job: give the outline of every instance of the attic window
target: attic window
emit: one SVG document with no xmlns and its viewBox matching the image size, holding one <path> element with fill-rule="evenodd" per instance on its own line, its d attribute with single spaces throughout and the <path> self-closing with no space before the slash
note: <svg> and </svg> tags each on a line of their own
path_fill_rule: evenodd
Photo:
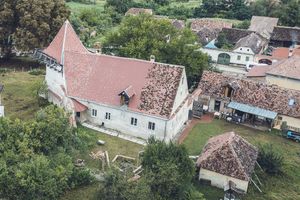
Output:
<svg viewBox="0 0 300 200">
<path fill-rule="evenodd" d="M 129 105 L 130 99 L 132 99 L 135 94 L 134 90 L 132 86 L 127 87 L 126 89 L 119 93 L 120 98 L 121 97 L 120 101 L 121 99 L 121 105 Z"/>
<path fill-rule="evenodd" d="M 289 106 L 291 106 L 295 105 L 295 100 L 293 99 L 289 99 L 289 104 L 288 102 Z"/>
<path fill-rule="evenodd" d="M 229 86 L 228 85 L 225 89 L 225 97 L 227 97 L 231 98 L 233 92 L 233 88 Z"/>
<path fill-rule="evenodd" d="M 242 48 L 239 49 L 242 50 Z"/>
</svg>

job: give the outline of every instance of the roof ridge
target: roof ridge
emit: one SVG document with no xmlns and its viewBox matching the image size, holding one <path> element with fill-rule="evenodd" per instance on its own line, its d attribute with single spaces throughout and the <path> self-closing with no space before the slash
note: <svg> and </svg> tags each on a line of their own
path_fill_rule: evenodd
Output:
<svg viewBox="0 0 300 200">
<path fill-rule="evenodd" d="M 236 137 L 235 133 L 232 138 L 232 141 L 233 142 L 228 143 L 228 145 L 237 161 L 238 164 L 240 169 L 242 170 L 244 175 L 245 175 L 248 180 L 249 178 L 249 177 L 245 170 L 245 169 L 242 165 L 241 161 L 234 148 L 232 145 L 232 143 L 236 140 L 233 140 L 234 137 Z M 240 139 L 239 137 L 236 138 Z"/>
</svg>

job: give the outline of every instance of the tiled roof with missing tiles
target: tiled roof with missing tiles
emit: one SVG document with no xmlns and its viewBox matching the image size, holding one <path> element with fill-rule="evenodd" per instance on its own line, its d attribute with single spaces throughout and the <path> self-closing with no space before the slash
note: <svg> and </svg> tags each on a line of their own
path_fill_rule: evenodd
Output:
<svg viewBox="0 0 300 200">
<path fill-rule="evenodd" d="M 210 96 L 217 98 L 225 98 L 225 90 L 227 85 L 235 81 L 239 86 L 239 88 L 235 90 L 231 98 L 231 100 L 236 102 L 245 104 L 263 109 L 272 111 L 280 114 L 297 118 L 300 118 L 300 91 L 282 88 L 278 86 L 274 85 L 269 85 L 262 83 L 246 79 L 239 79 L 235 77 L 229 76 L 224 75 L 216 72 L 205 71 L 203 74 L 199 84 L 199 89 L 202 89 L 202 94 Z M 294 99 L 294 105 L 289 105 L 290 99 Z"/>
<path fill-rule="evenodd" d="M 72 41 L 65 37 L 64 60 L 64 74 L 66 81 L 66 90 L 67 96 L 79 100 L 83 100 L 113 106 L 121 106 L 119 93 L 130 86 L 135 91 L 129 102 L 128 109 L 134 111 L 140 112 L 164 118 L 170 118 L 174 103 L 181 78 L 184 72 L 184 67 L 153 62 L 142 60 L 112 56 L 96 54 L 91 53 L 84 50 L 77 51 L 77 44 L 81 44 L 79 39 L 69 27 L 64 35 L 71 36 Z M 56 54 L 52 54 L 56 48 L 59 53 L 62 45 L 57 42 L 62 40 L 57 40 L 58 36 L 54 39 L 57 41 L 51 43 L 47 49 L 51 49 L 51 51 L 45 51 L 45 53 L 50 52 L 50 56 L 55 58 Z M 61 30 L 58 34 L 61 34 Z"/>
<path fill-rule="evenodd" d="M 202 151 L 200 156 L 197 161 L 197 166 L 211 171 L 242 180 L 249 181 L 254 170 L 255 164 L 258 154 L 258 149 L 249 143 L 241 137 L 233 132 L 229 132 L 209 139 Z"/>
</svg>

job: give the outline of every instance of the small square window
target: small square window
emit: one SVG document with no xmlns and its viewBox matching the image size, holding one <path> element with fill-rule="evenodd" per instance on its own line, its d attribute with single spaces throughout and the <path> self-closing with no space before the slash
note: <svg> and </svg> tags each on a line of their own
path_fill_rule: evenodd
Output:
<svg viewBox="0 0 300 200">
<path fill-rule="evenodd" d="M 151 130 L 155 130 L 155 123 L 153 122 L 149 122 L 148 125 L 148 129 Z"/>
<path fill-rule="evenodd" d="M 238 55 L 237 58 L 237 60 L 241 60 L 241 55 Z"/>
<path fill-rule="evenodd" d="M 249 61 L 250 60 L 249 56 L 246 56 L 246 61 Z"/>
<path fill-rule="evenodd" d="M 131 120 L 131 125 L 137 126 L 137 119 L 132 117 Z"/>
<path fill-rule="evenodd" d="M 111 118 L 111 113 L 106 112 L 105 116 L 105 120 L 106 119 L 110 120 Z"/>
<path fill-rule="evenodd" d="M 97 110 L 96 109 L 92 109 L 91 115 L 92 117 L 96 117 L 97 115 Z"/>
</svg>

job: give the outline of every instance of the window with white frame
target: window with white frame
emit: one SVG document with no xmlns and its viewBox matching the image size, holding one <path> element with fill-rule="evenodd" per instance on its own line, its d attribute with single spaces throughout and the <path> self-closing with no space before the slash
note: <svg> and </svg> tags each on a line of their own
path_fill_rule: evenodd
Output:
<svg viewBox="0 0 300 200">
<path fill-rule="evenodd" d="M 110 120 L 111 118 L 111 113 L 107 112 L 106 111 L 105 118 L 106 119 Z"/>
<path fill-rule="evenodd" d="M 238 55 L 237 58 L 237 60 L 241 60 L 241 55 Z"/>
<path fill-rule="evenodd" d="M 96 117 L 97 115 L 97 110 L 96 109 L 92 109 L 91 114 L 92 117 Z"/>
<path fill-rule="evenodd" d="M 131 120 L 131 125 L 137 126 L 137 119 L 132 117 Z"/>
<path fill-rule="evenodd" d="M 247 56 L 246 57 L 246 61 L 249 61 L 250 58 Z"/>
<path fill-rule="evenodd" d="M 155 130 L 155 123 L 153 122 L 149 122 L 148 125 L 148 129 L 151 130 Z"/>
</svg>

